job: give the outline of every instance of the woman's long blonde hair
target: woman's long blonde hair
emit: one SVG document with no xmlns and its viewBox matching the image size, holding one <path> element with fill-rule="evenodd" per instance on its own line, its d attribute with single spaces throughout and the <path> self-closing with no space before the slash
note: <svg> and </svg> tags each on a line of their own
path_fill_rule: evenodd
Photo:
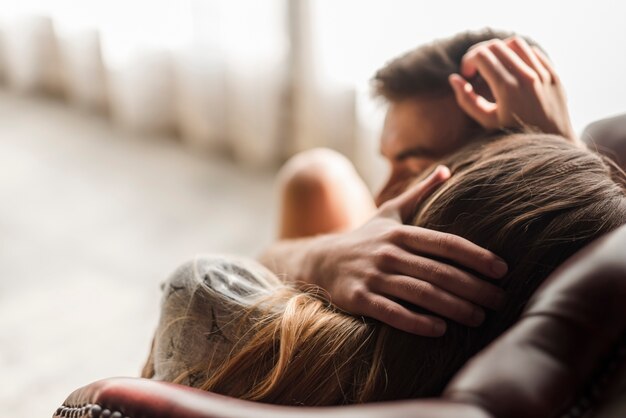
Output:
<svg viewBox="0 0 626 418">
<path fill-rule="evenodd" d="M 451 169 L 452 177 L 416 210 L 413 224 L 459 235 L 495 252 L 509 263 L 509 271 L 504 280 L 496 282 L 507 291 L 508 303 L 503 310 L 489 313 L 483 326 L 472 329 L 450 322 L 444 338 L 425 338 L 408 334 L 374 321 L 349 315 L 334 308 L 319 289 L 308 292 L 285 287 L 242 317 L 242 327 L 252 327 L 252 335 L 235 346 L 229 359 L 199 386 L 203 389 L 244 399 L 280 404 L 303 405 L 333 405 L 438 395 L 456 371 L 474 354 L 514 323 L 531 294 L 548 274 L 568 257 L 595 238 L 626 223 L 626 174 L 613 164 L 598 155 L 571 145 L 562 138 L 543 134 L 515 134 L 470 145 L 443 161 Z"/>
</svg>

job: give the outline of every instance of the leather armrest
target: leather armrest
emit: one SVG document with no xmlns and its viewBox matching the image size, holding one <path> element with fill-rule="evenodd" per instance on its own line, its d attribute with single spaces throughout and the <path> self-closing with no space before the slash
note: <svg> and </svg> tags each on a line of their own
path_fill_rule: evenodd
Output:
<svg viewBox="0 0 626 418">
<path fill-rule="evenodd" d="M 311 408 L 262 404 L 223 396 L 194 389 L 181 385 L 136 378 L 112 378 L 95 382 L 77 390 L 70 395 L 62 407 L 57 410 L 54 417 L 73 417 L 148 418 L 295 418 L 319 417 L 330 418 L 367 418 L 371 417 L 400 418 L 493 418 L 475 406 L 441 400 L 426 400 L 404 401 L 337 407 L 327 407 Z"/>
</svg>

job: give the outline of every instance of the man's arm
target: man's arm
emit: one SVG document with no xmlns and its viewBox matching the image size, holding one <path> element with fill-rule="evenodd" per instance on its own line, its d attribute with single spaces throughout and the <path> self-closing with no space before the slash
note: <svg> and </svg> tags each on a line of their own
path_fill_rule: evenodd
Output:
<svg viewBox="0 0 626 418">
<path fill-rule="evenodd" d="M 565 92 L 560 79 L 548 58 L 538 48 L 529 46 L 523 38 L 514 37 L 504 40 L 496 39 L 475 45 L 464 56 L 461 65 L 461 74 L 450 75 L 450 83 L 455 93 L 459 106 L 471 117 L 488 130 L 525 126 L 529 126 L 546 133 L 561 135 L 575 143 L 584 146 L 575 133 L 570 121 Z M 496 101 L 491 102 L 475 92 L 472 86 L 467 80 L 475 77 L 479 73 L 487 83 Z"/>
<path fill-rule="evenodd" d="M 260 257 L 260 261 L 287 282 L 294 282 L 301 286 L 316 285 L 327 291 L 332 303 L 350 313 L 371 317 L 405 331 L 426 336 L 441 336 L 445 331 L 445 321 L 435 316 L 415 313 L 397 301 L 405 301 L 427 309 L 435 314 L 472 326 L 478 326 L 484 318 L 484 312 L 479 306 L 496 309 L 504 303 L 504 296 L 501 289 L 465 271 L 436 260 L 445 259 L 490 278 L 501 278 L 507 271 L 506 263 L 492 253 L 460 237 L 404 224 L 411 216 L 416 206 L 451 175 L 446 167 L 438 167 L 427 179 L 382 205 L 372 219 L 356 230 L 301 239 L 279 241 L 268 248 Z"/>
</svg>

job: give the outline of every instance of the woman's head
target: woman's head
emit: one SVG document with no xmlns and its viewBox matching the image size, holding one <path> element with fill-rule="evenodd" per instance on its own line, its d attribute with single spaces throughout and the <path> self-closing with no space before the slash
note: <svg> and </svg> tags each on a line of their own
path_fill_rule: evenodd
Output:
<svg viewBox="0 0 626 418">
<path fill-rule="evenodd" d="M 495 282 L 507 290 L 508 302 L 503 310 L 489 313 L 483 326 L 471 329 L 450 322 L 446 336 L 433 339 L 408 334 L 381 324 L 353 317 L 334 309 L 320 297 L 289 289 L 274 296 L 274 301 L 282 310 L 253 316 L 261 319 L 251 340 L 235 348 L 232 358 L 202 387 L 209 390 L 243 398 L 275 403 L 321 405 L 373 401 L 436 395 L 465 361 L 513 323 L 531 294 L 548 274 L 574 252 L 595 238 L 626 222 L 626 178 L 623 172 L 599 156 L 573 145 L 558 137 L 540 134 L 514 134 L 473 144 L 442 161 L 451 169 L 452 177 L 415 211 L 414 224 L 464 237 L 496 253 L 507 261 L 510 270 L 502 281 Z"/>
<path fill-rule="evenodd" d="M 626 175 L 618 167 L 599 155 L 566 142 L 559 137 L 541 134 L 513 134 L 470 145 L 441 163 L 449 165 L 452 177 L 416 210 L 412 223 L 419 226 L 458 235 L 490 250 L 506 260 L 509 266 L 509 274 L 497 284 L 513 292 L 520 285 L 525 291 L 529 286 L 521 284 L 535 277 L 543 277 L 563 260 L 592 239 L 626 222 Z"/>
<path fill-rule="evenodd" d="M 430 396 L 439 393 L 452 375 L 471 356 L 500 334 L 516 320 L 530 296 L 547 275 L 572 254 L 595 238 L 626 223 L 626 177 L 622 171 L 603 157 L 569 143 L 559 137 L 541 134 L 513 134 L 469 145 L 443 161 L 451 169 L 452 177 L 416 210 L 413 224 L 423 227 L 461 236 L 503 257 L 509 266 L 509 272 L 502 280 L 492 282 L 506 289 L 507 303 L 503 310 L 489 313 L 481 326 L 473 330 L 450 322 L 445 336 L 437 339 L 418 338 L 385 327 L 387 365 L 403 358 L 403 366 L 419 371 L 414 375 L 389 373 L 390 379 L 399 378 L 393 385 L 400 389 L 388 397 Z M 392 364 L 391 369 L 400 370 L 401 364 Z"/>
</svg>

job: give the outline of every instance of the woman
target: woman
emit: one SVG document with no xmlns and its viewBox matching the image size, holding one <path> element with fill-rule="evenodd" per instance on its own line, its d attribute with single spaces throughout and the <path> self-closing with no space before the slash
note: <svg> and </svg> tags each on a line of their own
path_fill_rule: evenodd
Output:
<svg viewBox="0 0 626 418">
<path fill-rule="evenodd" d="M 178 270 L 166 284 L 161 320 L 143 376 L 173 381 L 240 398 L 272 403 L 299 405 L 332 405 L 431 396 L 436 396 L 456 371 L 473 355 L 514 323 L 532 293 L 551 271 L 581 247 L 626 222 L 626 175 L 612 163 L 559 137 L 542 134 L 513 134 L 474 143 L 441 162 L 450 168 L 452 177 L 416 209 L 412 224 L 461 236 L 502 256 L 510 266 L 506 277 L 496 283 L 506 290 L 508 299 L 505 307 L 497 312 L 490 312 L 482 326 L 470 329 L 451 322 L 443 338 L 427 338 L 405 333 L 377 322 L 351 316 L 335 309 L 317 288 L 305 293 L 285 285 L 271 273 L 254 262 L 218 257 L 197 259 Z M 388 289 L 390 295 L 407 290 Z"/>
</svg>

